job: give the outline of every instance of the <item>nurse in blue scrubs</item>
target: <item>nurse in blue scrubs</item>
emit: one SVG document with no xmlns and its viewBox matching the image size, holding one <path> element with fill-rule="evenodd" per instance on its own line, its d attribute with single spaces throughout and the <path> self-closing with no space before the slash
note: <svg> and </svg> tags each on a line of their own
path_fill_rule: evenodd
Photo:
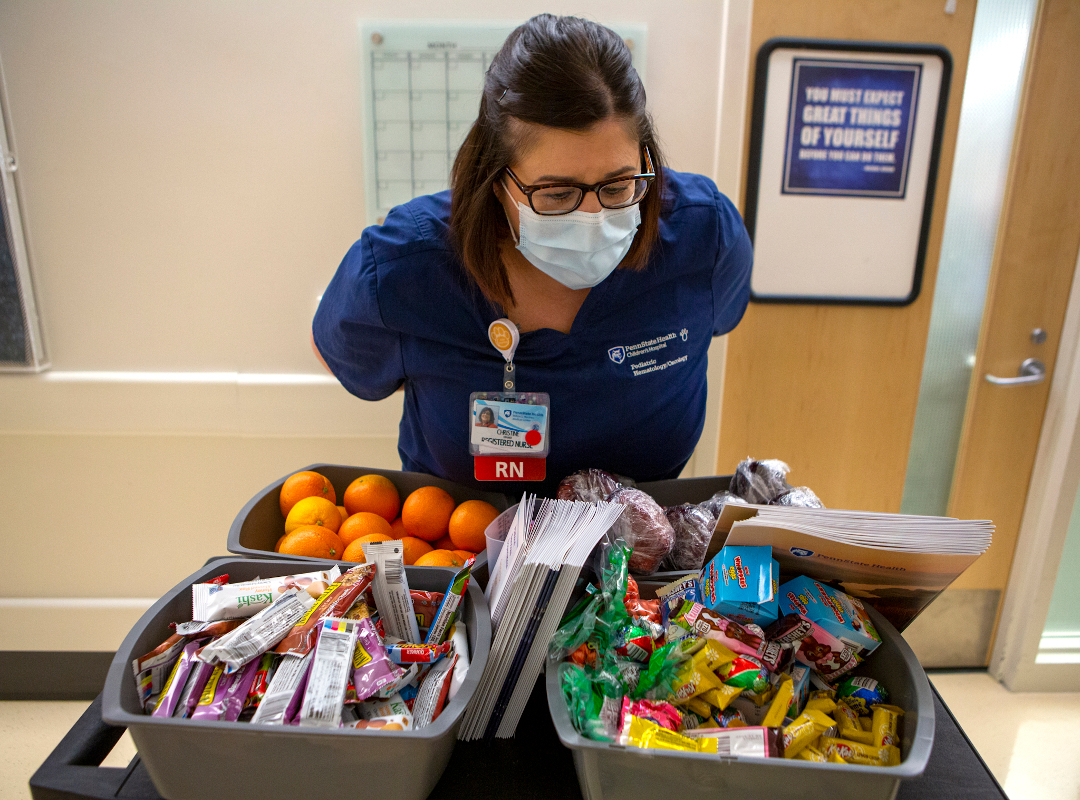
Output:
<svg viewBox="0 0 1080 800">
<path fill-rule="evenodd" d="M 383 225 L 367 228 L 345 257 L 324 294 L 312 327 L 315 350 L 346 389 L 364 400 L 379 400 L 404 387 L 399 446 L 403 469 L 428 473 L 487 490 L 552 495 L 561 477 L 592 466 L 642 481 L 677 477 L 698 443 L 705 419 L 707 352 L 711 338 L 734 329 L 748 304 L 752 249 L 738 211 L 707 177 L 666 169 L 640 80 L 623 39 L 605 27 L 579 18 L 539 15 L 511 33 L 487 72 L 478 118 L 456 156 L 448 192 L 419 197 L 390 211 Z M 505 316 L 522 332 L 514 358 L 517 391 L 550 394 L 548 480 L 532 484 L 475 482 L 470 448 L 470 393 L 500 390 L 504 362 L 487 337 L 490 323 Z"/>
</svg>

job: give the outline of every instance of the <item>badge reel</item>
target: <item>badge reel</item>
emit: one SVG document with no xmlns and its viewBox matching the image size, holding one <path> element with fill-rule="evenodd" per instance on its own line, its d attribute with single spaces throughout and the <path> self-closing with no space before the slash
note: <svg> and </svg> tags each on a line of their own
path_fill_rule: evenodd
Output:
<svg viewBox="0 0 1080 800">
<path fill-rule="evenodd" d="M 470 395 L 470 451 L 474 457 L 474 477 L 480 481 L 540 481 L 546 478 L 546 457 L 549 451 L 549 397 L 548 393 L 516 392 L 514 354 L 519 341 L 519 332 L 514 322 L 504 318 L 492 322 L 488 331 L 489 339 L 506 361 L 500 392 L 475 392 Z"/>
</svg>

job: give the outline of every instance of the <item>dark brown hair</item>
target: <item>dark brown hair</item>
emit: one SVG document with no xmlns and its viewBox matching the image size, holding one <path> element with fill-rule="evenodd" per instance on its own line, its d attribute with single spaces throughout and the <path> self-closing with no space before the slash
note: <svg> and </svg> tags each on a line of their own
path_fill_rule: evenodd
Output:
<svg viewBox="0 0 1080 800">
<path fill-rule="evenodd" d="M 647 108 L 645 91 L 624 40 L 608 28 L 581 18 L 540 14 L 512 31 L 487 70 L 478 117 L 458 152 L 451 173 L 451 235 L 466 270 L 488 299 L 505 307 L 514 303 L 508 275 L 500 254 L 500 243 L 510 236 L 505 213 L 492 188 L 504 168 L 510 165 L 528 144 L 517 121 L 579 132 L 613 116 L 624 118 L 632 135 L 649 150 L 656 179 L 641 204 L 641 222 L 631 247 L 619 268 L 643 270 L 658 236 L 663 180 L 662 156 Z"/>
</svg>

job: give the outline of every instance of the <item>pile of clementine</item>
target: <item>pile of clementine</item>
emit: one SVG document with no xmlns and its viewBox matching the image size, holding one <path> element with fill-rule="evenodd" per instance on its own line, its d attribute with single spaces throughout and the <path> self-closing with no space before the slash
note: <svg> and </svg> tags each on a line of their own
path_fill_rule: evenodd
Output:
<svg viewBox="0 0 1080 800">
<path fill-rule="evenodd" d="M 356 562 L 366 562 L 363 545 L 369 542 L 399 540 L 403 543 L 405 565 L 459 567 L 486 547 L 484 530 L 500 513 L 495 507 L 481 500 L 470 500 L 457 504 L 449 493 L 438 487 L 428 486 L 416 489 L 402 501 L 394 482 L 384 476 L 372 474 L 356 478 L 343 493 L 343 506 L 338 506 L 335 490 L 328 479 L 316 472 L 304 471 L 291 476 L 283 484 L 280 496 L 281 510 L 286 519 L 285 532 L 274 549 L 281 553 Z"/>
</svg>

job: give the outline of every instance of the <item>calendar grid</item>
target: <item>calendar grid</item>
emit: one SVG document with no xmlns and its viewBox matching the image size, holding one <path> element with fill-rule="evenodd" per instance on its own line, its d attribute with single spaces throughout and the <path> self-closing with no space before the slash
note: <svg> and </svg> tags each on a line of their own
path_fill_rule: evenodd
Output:
<svg viewBox="0 0 1080 800">
<path fill-rule="evenodd" d="M 505 38 L 516 26 L 503 23 L 440 24 L 399 21 L 361 23 L 361 38 L 366 57 L 362 59 L 363 107 L 370 112 L 365 122 L 366 203 L 369 222 L 381 223 L 391 208 L 419 196 L 448 189 L 450 169 L 464 139 L 477 117 L 486 71 Z M 636 27 L 631 33 L 641 42 L 645 31 Z"/>
</svg>

